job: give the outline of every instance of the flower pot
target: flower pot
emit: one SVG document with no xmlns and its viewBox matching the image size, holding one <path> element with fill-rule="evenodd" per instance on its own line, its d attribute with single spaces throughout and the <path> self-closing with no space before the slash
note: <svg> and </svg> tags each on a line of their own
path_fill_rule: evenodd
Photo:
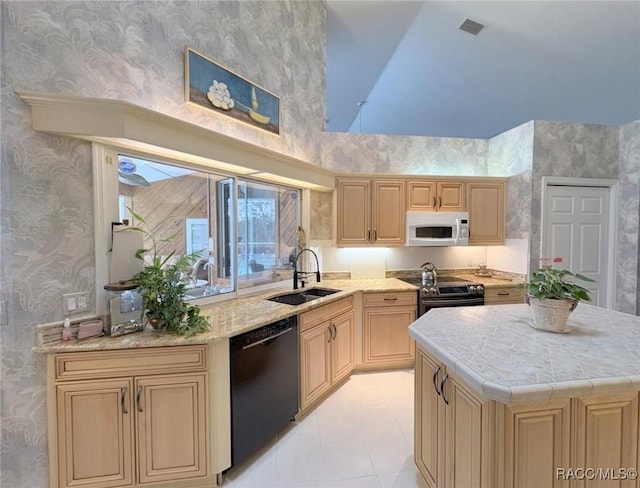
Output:
<svg viewBox="0 0 640 488">
<path fill-rule="evenodd" d="M 537 329 L 551 332 L 562 333 L 570 331 L 567 324 L 570 313 L 574 310 L 577 305 L 577 300 L 569 299 L 539 299 L 532 296 L 528 296 L 528 301 L 532 316 L 532 321 L 529 325 Z"/>
<path fill-rule="evenodd" d="M 168 322 L 162 318 L 160 317 L 151 317 L 147 316 L 147 320 L 148 322 L 151 326 L 154 331 L 164 331 L 168 330 L 169 326 Z"/>
</svg>

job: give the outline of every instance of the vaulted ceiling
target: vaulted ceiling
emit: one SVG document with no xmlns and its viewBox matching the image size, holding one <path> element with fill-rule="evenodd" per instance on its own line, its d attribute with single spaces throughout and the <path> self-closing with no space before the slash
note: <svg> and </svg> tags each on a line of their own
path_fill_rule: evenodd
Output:
<svg viewBox="0 0 640 488">
<path fill-rule="evenodd" d="M 402 1 L 328 0 L 327 8 L 327 131 L 415 135 L 446 137 L 488 138 L 533 119 L 620 125 L 640 118 L 640 0 L 628 1 Z M 486 26 L 476 37 L 458 28 L 467 17 Z"/>
</svg>

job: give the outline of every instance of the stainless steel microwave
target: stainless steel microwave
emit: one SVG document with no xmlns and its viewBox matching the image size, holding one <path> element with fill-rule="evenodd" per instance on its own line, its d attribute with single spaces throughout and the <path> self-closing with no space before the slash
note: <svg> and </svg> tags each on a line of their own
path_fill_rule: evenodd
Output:
<svg viewBox="0 0 640 488">
<path fill-rule="evenodd" d="M 439 212 L 407 211 L 406 224 L 407 228 L 406 237 L 406 246 L 459 246 L 468 245 L 469 229 L 469 217 L 468 212 Z"/>
</svg>

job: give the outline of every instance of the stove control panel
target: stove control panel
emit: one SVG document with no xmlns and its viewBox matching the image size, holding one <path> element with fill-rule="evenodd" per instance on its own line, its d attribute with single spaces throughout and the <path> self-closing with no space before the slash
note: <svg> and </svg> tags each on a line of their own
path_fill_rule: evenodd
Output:
<svg viewBox="0 0 640 488">
<path fill-rule="evenodd" d="M 469 286 L 469 290 L 470 294 L 475 295 L 484 295 L 484 287 L 481 283 L 477 285 L 471 285 Z"/>
</svg>

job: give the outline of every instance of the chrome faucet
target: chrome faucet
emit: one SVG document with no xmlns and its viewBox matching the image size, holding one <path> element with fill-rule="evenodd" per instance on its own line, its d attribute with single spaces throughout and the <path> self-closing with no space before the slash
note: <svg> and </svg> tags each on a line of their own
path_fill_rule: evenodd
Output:
<svg viewBox="0 0 640 488">
<path fill-rule="evenodd" d="M 304 275 L 305 277 L 310 273 L 297 270 L 297 265 L 298 259 L 302 253 L 306 251 L 312 253 L 315 258 L 316 264 L 316 282 L 320 282 L 321 280 L 319 267 L 319 263 L 317 255 L 313 250 L 308 248 L 305 248 L 298 252 L 294 261 L 293 284 L 293 289 L 298 289 L 298 283 L 299 275 Z M 301 281 L 303 288 L 305 283 L 305 282 L 303 278 Z"/>
</svg>

